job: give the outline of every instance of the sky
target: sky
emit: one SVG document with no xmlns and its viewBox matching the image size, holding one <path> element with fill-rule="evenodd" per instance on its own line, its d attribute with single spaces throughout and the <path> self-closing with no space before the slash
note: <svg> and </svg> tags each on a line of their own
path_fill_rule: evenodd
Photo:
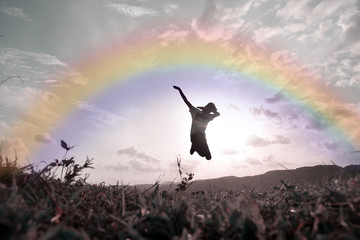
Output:
<svg viewBox="0 0 360 240">
<path fill-rule="evenodd" d="M 333 1 L 306 0 L 272 1 L 268 0 L 234 1 L 201 0 L 197 1 L 153 0 L 65 0 L 61 1 L 37 0 L 0 0 L 0 127 L 1 155 L 15 158 L 15 153 L 20 164 L 33 164 L 39 169 L 56 159 L 61 159 L 65 152 L 60 145 L 61 139 L 73 147 L 66 156 L 74 156 L 77 163 L 83 163 L 87 156 L 94 159 L 94 170 L 89 170 L 89 182 L 113 184 L 119 181 L 131 184 L 153 183 L 160 178 L 162 182 L 179 180 L 176 159 L 180 157 L 184 172 L 195 173 L 194 180 L 229 176 L 247 176 L 261 174 L 271 170 L 326 164 L 348 165 L 359 164 L 360 143 L 360 30 L 360 2 L 355 0 Z M 203 106 L 213 101 L 221 115 L 210 122 L 206 131 L 207 141 L 213 158 L 209 161 L 196 154 L 190 155 L 190 137 L 191 117 L 187 107 L 173 85 L 180 86 L 193 106 Z"/>
</svg>

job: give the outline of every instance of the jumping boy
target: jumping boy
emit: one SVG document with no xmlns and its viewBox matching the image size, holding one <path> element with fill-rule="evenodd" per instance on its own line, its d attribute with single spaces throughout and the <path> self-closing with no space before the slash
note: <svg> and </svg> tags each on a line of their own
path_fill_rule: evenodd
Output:
<svg viewBox="0 0 360 240">
<path fill-rule="evenodd" d="M 217 110 L 215 104 L 211 102 L 204 107 L 195 107 L 189 102 L 184 94 L 181 89 L 177 86 L 173 86 L 174 89 L 178 90 L 182 98 L 188 107 L 192 117 L 191 135 L 191 139 L 192 145 L 190 151 L 191 156 L 195 151 L 202 157 L 206 157 L 207 161 L 211 159 L 211 154 L 206 140 L 205 131 L 208 123 L 216 117 L 217 117 L 221 114 Z"/>
</svg>

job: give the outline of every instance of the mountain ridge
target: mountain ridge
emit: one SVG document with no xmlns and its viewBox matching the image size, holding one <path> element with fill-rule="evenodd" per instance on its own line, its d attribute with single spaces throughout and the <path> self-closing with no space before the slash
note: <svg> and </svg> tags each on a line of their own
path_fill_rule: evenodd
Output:
<svg viewBox="0 0 360 240">
<path fill-rule="evenodd" d="M 240 177 L 232 176 L 226 176 L 218 178 L 197 180 L 192 181 L 188 191 L 192 192 L 203 191 L 210 191 L 231 190 L 240 191 L 246 188 L 255 189 L 258 191 L 263 191 L 272 188 L 281 184 L 281 181 L 289 181 L 292 185 L 305 184 L 316 184 L 323 183 L 332 179 L 337 178 L 340 180 L 345 177 L 351 177 L 360 174 L 360 165 L 350 165 L 345 167 L 341 167 L 336 165 L 318 165 L 314 166 L 307 166 L 294 169 L 273 170 L 257 175 Z M 173 182 L 173 184 L 160 184 L 160 190 L 173 191 L 178 183 Z M 134 186 L 141 190 L 150 188 L 154 184 L 139 184 Z"/>
</svg>

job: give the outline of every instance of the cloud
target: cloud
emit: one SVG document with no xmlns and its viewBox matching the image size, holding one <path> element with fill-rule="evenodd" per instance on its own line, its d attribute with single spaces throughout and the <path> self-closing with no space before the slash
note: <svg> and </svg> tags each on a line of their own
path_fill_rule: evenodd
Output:
<svg viewBox="0 0 360 240">
<path fill-rule="evenodd" d="M 81 101 L 77 101 L 76 104 L 79 109 L 85 110 L 91 113 L 92 114 L 87 117 L 92 120 L 93 124 L 100 127 L 105 126 L 114 126 L 120 121 L 124 118 L 114 113 L 109 112 L 101 109 L 96 106 L 97 105 L 90 104 L 87 102 Z"/>
<path fill-rule="evenodd" d="M 5 135 L 3 134 L 11 129 L 9 124 L 8 123 L 4 121 L 0 121 L 0 135 Z M 1 104 L 0 106 L 1 108 Z"/>
<path fill-rule="evenodd" d="M 9 108 L 11 107 L 14 113 L 10 113 L 10 116 L 18 111 L 29 114 L 33 117 L 37 119 L 44 117 L 45 114 L 51 115 L 54 114 L 53 110 L 49 106 L 53 103 L 59 101 L 59 98 L 54 94 L 49 92 L 45 92 L 31 87 L 22 87 L 0 86 L 0 92 L 1 100 L 4 105 Z M 29 107 L 33 102 L 37 102 L 42 104 L 42 112 L 34 112 Z"/>
<path fill-rule="evenodd" d="M 113 10 L 121 14 L 122 14 L 135 18 L 146 16 L 154 16 L 158 15 L 158 13 L 152 9 L 142 7 L 127 5 L 129 4 L 119 3 L 107 3 L 106 5 L 112 10 Z"/>
<path fill-rule="evenodd" d="M 128 156 L 131 158 L 129 162 L 129 164 L 132 168 L 133 170 L 141 172 L 156 172 L 163 171 L 160 160 L 157 159 L 143 152 L 137 150 L 135 146 L 132 146 L 132 147 L 121 149 L 117 151 L 117 155 L 123 155 Z"/>
<path fill-rule="evenodd" d="M 355 1 L 351 0 L 345 1 L 317 1 L 307 0 L 301 1 L 291 0 L 280 6 L 277 10 L 275 16 L 284 19 L 288 22 L 295 21 L 294 23 L 290 23 L 289 28 L 282 34 L 287 34 L 291 31 L 297 32 L 304 31 L 303 36 L 294 36 L 301 41 L 307 38 L 307 42 L 312 41 L 312 42 L 334 44 L 333 40 L 339 41 L 338 42 L 336 51 L 346 48 L 347 49 L 354 44 L 359 43 L 360 34 L 358 30 L 360 26 L 360 21 L 359 8 L 354 6 Z M 338 28 L 334 28 L 335 23 L 342 28 L 342 35 Z M 296 24 L 303 24 L 307 24 L 303 26 Z"/>
<path fill-rule="evenodd" d="M 294 57 L 294 54 L 287 50 L 280 50 L 271 54 L 271 62 L 273 62 L 275 66 L 279 61 L 281 64 L 285 64 L 289 65 L 295 61 L 293 61 Z"/>
<path fill-rule="evenodd" d="M 147 162 L 142 161 L 135 159 L 134 159 L 129 162 L 129 163 L 132 168 L 136 171 L 143 172 L 160 172 L 164 170 L 158 166 L 155 165 Z"/>
<path fill-rule="evenodd" d="M 231 160 L 231 167 L 237 169 L 242 169 L 247 168 L 250 166 L 244 163 L 246 162 L 241 161 L 243 162 L 239 162 L 238 160 Z"/>
<path fill-rule="evenodd" d="M 315 142 L 310 142 L 310 146 L 315 149 L 322 151 L 330 152 L 335 153 L 339 153 L 343 150 L 341 146 L 340 142 L 334 139 L 326 139 L 326 140 Z"/>
<path fill-rule="evenodd" d="M 175 11 L 179 8 L 179 6 L 175 4 L 165 4 L 164 10 L 166 14 L 171 15 L 173 15 Z"/>
<path fill-rule="evenodd" d="M 295 21 L 295 23 L 289 23 L 294 26 L 288 28 L 284 33 L 294 30 L 296 32 L 305 30 L 303 36 L 295 36 L 299 40 L 309 39 L 307 42 L 312 41 L 319 43 L 326 43 L 333 39 L 331 36 L 336 36 L 335 39 L 339 39 L 339 33 L 338 29 L 334 27 L 338 18 L 343 19 L 348 15 L 349 10 L 353 12 L 357 8 L 353 8 L 354 2 L 353 0 L 345 1 L 318 1 L 306 0 L 302 1 L 290 0 L 285 5 L 281 5 L 276 12 L 275 16 L 284 19 L 288 22 Z M 356 27 L 350 31 L 355 35 L 359 34 Z M 342 26 L 343 21 L 337 22 Z M 306 26 L 296 25 L 299 24 L 304 24 L 305 22 Z M 298 23 L 299 20 L 303 23 Z"/>
<path fill-rule="evenodd" d="M 266 98 L 265 99 L 266 102 L 271 104 L 273 103 L 277 103 L 283 101 L 284 101 L 285 97 L 282 91 L 279 91 L 279 92 L 270 97 Z"/>
<path fill-rule="evenodd" d="M 89 81 L 89 80 L 82 75 L 82 74 L 75 70 L 70 70 L 66 71 L 62 71 L 61 74 L 62 77 L 68 79 L 69 81 L 70 82 L 77 85 L 87 85 Z M 66 86 L 66 83 L 62 83 L 62 82 L 57 86 Z"/>
<path fill-rule="evenodd" d="M 261 161 L 262 161 L 263 165 L 269 168 L 273 169 L 278 167 L 278 163 L 275 161 L 275 157 L 274 156 L 270 154 L 271 155 L 268 155 L 264 157 L 263 157 Z"/>
<path fill-rule="evenodd" d="M 298 37 L 299 33 L 306 30 L 306 25 L 302 23 L 291 23 L 280 27 L 279 26 L 273 27 L 262 27 L 255 30 L 253 31 L 254 35 L 253 37 L 255 41 L 259 43 L 270 42 L 270 40 L 276 37 L 281 36 L 289 38 L 293 38 Z M 284 52 L 289 52 L 286 50 L 281 50 Z"/>
<path fill-rule="evenodd" d="M 336 49 L 336 51 L 349 49 L 355 45 L 359 45 L 360 39 L 360 14 L 359 9 L 357 9 L 351 8 L 353 9 L 349 9 L 342 14 L 339 19 L 337 23 L 337 25 L 341 27 L 343 33 Z"/>
<path fill-rule="evenodd" d="M 326 87 L 331 86 L 343 88 L 342 91 L 347 90 L 346 88 L 350 86 L 353 90 L 360 87 L 360 76 L 359 78 L 360 73 L 359 56 L 356 52 L 356 48 L 351 48 L 351 51 L 347 51 L 344 47 L 342 51 L 341 49 L 331 60 L 324 63 L 322 67 L 323 75 L 327 77 Z M 354 93 L 350 95 L 355 95 Z"/>
<path fill-rule="evenodd" d="M 266 166 L 270 168 L 273 168 L 277 166 L 277 164 L 274 160 L 274 156 L 273 155 L 269 155 L 267 156 L 266 156 L 261 159 L 249 157 L 240 163 L 239 164 L 238 161 L 231 160 L 231 166 L 238 169 L 241 168 L 248 168 L 249 166 L 253 168 L 254 167 Z"/>
<path fill-rule="evenodd" d="M 273 155 L 269 155 L 263 159 L 263 162 L 267 163 L 268 162 L 273 162 L 274 158 L 274 156 Z"/>
<path fill-rule="evenodd" d="M 163 33 L 158 36 L 159 38 L 163 40 L 162 44 L 165 45 L 169 43 L 167 42 L 175 42 L 180 44 L 185 42 L 186 39 L 190 32 L 188 31 L 178 30 L 178 29 L 175 25 L 171 25 L 170 28 Z"/>
<path fill-rule="evenodd" d="M 54 56 L 45 53 L 39 52 L 31 52 L 13 48 L 2 48 L 0 51 L 0 63 L 6 66 L 8 70 L 18 69 L 20 67 L 26 69 L 30 69 L 28 68 L 34 69 L 34 63 L 43 65 L 48 66 L 63 67 L 67 67 L 68 65 L 60 60 Z"/>
<path fill-rule="evenodd" d="M 283 135 L 274 135 L 274 138 L 272 139 L 265 139 L 254 134 L 251 134 L 247 139 L 245 143 L 246 145 L 256 147 L 265 147 L 272 144 L 290 144 L 292 141 L 287 137 Z"/>
<path fill-rule="evenodd" d="M 106 170 L 109 170 L 117 172 L 126 171 L 130 169 L 131 168 L 127 165 L 121 163 L 118 163 L 114 164 L 109 164 L 105 165 L 101 164 L 97 164 L 98 167 Z"/>
<path fill-rule="evenodd" d="M 274 136 L 275 138 L 273 140 L 269 141 L 269 143 L 274 144 L 290 144 L 291 142 L 291 141 L 288 137 L 281 135 L 276 135 Z"/>
<path fill-rule="evenodd" d="M 34 140 L 37 142 L 42 143 L 53 144 L 57 141 L 56 140 L 52 138 L 49 134 L 45 133 L 39 133 L 41 134 L 37 134 L 34 136 Z"/>
<path fill-rule="evenodd" d="M 132 158 L 140 159 L 144 160 L 148 162 L 154 163 L 158 163 L 161 162 L 157 159 L 143 152 L 138 151 L 135 146 L 134 146 L 127 148 L 118 150 L 117 153 L 119 155 L 126 155 Z"/>
<path fill-rule="evenodd" d="M 222 20 L 228 20 L 228 19 L 232 20 L 236 19 L 237 20 L 242 17 L 246 15 L 252 7 L 253 1 L 247 1 L 243 6 L 235 8 L 228 8 L 224 9 L 224 15 L 222 18 Z"/>
<path fill-rule="evenodd" d="M 19 8 L 11 7 L 1 7 L 1 12 L 7 14 L 9 16 L 23 20 L 30 21 L 31 19 L 24 13 L 23 9 Z"/>
<path fill-rule="evenodd" d="M 337 117 L 344 118 L 348 118 L 355 117 L 356 115 L 355 109 L 353 109 L 354 106 L 339 105 L 335 107 L 334 108 L 332 114 Z"/>
<path fill-rule="evenodd" d="M 283 33 L 283 29 L 279 27 L 262 27 L 264 28 L 260 28 L 254 31 L 254 40 L 259 43 L 269 42 L 271 38 L 272 38 L 279 35 L 279 34 Z"/>
<path fill-rule="evenodd" d="M 235 155 L 239 153 L 240 152 L 234 149 L 225 149 L 221 152 L 225 155 Z"/>
<path fill-rule="evenodd" d="M 279 113 L 277 112 L 272 111 L 268 109 L 266 109 L 262 106 L 258 107 L 258 108 L 256 107 L 250 108 L 250 112 L 253 116 L 258 117 L 266 116 L 265 117 L 265 118 L 270 119 L 276 120 L 278 124 L 281 124 L 282 120 L 282 119 Z M 271 99 L 274 100 L 276 99 Z"/>
<path fill-rule="evenodd" d="M 237 105 L 231 103 L 228 107 L 229 108 L 234 110 L 238 112 L 241 112 L 240 106 L 239 108 Z"/>
<path fill-rule="evenodd" d="M 245 160 L 247 164 L 248 163 L 249 165 L 253 165 L 257 166 L 259 165 L 263 165 L 263 164 L 260 160 L 253 158 L 248 158 Z"/>
<path fill-rule="evenodd" d="M 35 123 L 34 120 L 49 121 L 54 121 L 59 115 L 55 112 L 52 104 L 58 102 L 59 98 L 54 94 L 50 92 L 45 92 L 41 90 L 30 87 L 21 87 L 5 86 L 1 86 L 0 89 L 1 103 L 4 104 L 4 110 L 6 113 L 8 118 L 16 118 L 19 113 L 27 115 L 29 122 L 25 123 L 21 123 L 20 129 L 28 131 L 30 130 L 29 125 L 33 125 L 30 127 L 36 132 L 39 127 L 39 123 Z M 33 105 L 36 101 L 37 105 L 37 111 L 34 111 Z M 13 120 L 11 124 L 14 124 Z M 18 124 L 18 121 L 15 122 Z"/>
<path fill-rule="evenodd" d="M 306 29 L 306 25 L 302 23 L 291 23 L 293 24 L 286 25 L 284 29 L 284 32 L 297 33 L 302 31 Z"/>
<path fill-rule="evenodd" d="M 220 39 L 224 40 L 228 40 L 237 34 L 237 32 L 244 22 L 244 20 L 238 19 L 247 12 L 247 4 L 243 8 L 229 9 L 224 9 L 222 13 L 220 8 L 221 7 L 215 4 L 214 0 L 207 0 L 205 8 L 201 16 L 192 20 L 191 25 L 193 30 L 199 38 L 207 42 L 215 41 Z M 236 20 L 236 22 L 232 21 Z"/>
<path fill-rule="evenodd" d="M 219 20 L 217 15 L 216 6 L 213 0 L 208 0 L 205 9 L 200 17 L 198 18 L 193 19 L 191 25 L 193 29 L 196 33 L 200 39 L 202 39 L 206 41 L 211 41 L 216 40 L 220 38 L 223 32 L 223 27 L 219 24 Z"/>
<path fill-rule="evenodd" d="M 287 19 L 296 19 L 298 20 L 305 17 L 308 12 L 309 14 L 309 11 L 307 7 L 307 4 L 312 0 L 305 0 L 301 1 L 293 0 L 289 0 L 291 1 L 286 1 L 286 3 L 284 7 L 278 9 L 275 16 L 280 17 Z"/>
<path fill-rule="evenodd" d="M 14 138 L 0 138 L 0 155 L 3 157 L 7 157 L 11 160 L 15 160 L 15 159 L 17 155 L 17 158 L 22 160 L 27 158 L 28 157 L 30 152 L 26 145 L 20 138 L 16 137 Z"/>
<path fill-rule="evenodd" d="M 202 162 L 202 159 L 196 158 L 185 159 L 180 156 L 177 157 L 179 157 L 182 159 L 181 164 L 181 168 L 184 174 L 185 173 L 193 173 L 198 171 L 198 169 L 203 169 L 205 164 L 203 160 Z M 173 175 L 177 175 L 179 174 L 178 170 L 177 161 L 175 160 L 170 162 L 169 161 L 169 166 L 168 166 L 171 173 L 175 174 Z"/>
<path fill-rule="evenodd" d="M 307 116 L 306 121 L 305 129 L 307 130 L 322 131 L 327 128 L 327 124 L 321 118 L 314 114 Z"/>
<path fill-rule="evenodd" d="M 266 140 L 256 135 L 253 134 L 249 136 L 246 141 L 245 144 L 250 146 L 257 147 L 264 147 L 269 145 L 269 142 Z"/>
</svg>

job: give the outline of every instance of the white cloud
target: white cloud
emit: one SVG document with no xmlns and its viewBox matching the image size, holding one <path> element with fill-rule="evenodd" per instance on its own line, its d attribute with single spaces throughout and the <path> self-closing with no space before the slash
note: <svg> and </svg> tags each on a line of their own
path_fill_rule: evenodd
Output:
<svg viewBox="0 0 360 240">
<path fill-rule="evenodd" d="M 312 0 L 305 0 L 301 1 L 295 0 L 289 0 L 291 1 L 286 1 L 286 3 L 284 7 L 279 9 L 276 13 L 276 16 L 286 18 L 284 19 L 289 19 L 293 18 L 294 19 L 298 19 L 305 18 L 309 11 L 307 7 L 307 4 Z"/>
<path fill-rule="evenodd" d="M 290 144 L 292 141 L 287 137 L 283 135 L 277 134 L 279 135 L 274 135 L 273 139 L 265 139 L 254 134 L 251 134 L 247 139 L 245 143 L 246 145 L 256 147 L 265 147 L 272 144 Z"/>
<path fill-rule="evenodd" d="M 167 13 L 169 15 L 173 15 L 175 11 L 179 8 L 179 6 L 175 4 L 165 4 L 164 10 L 165 8 L 165 13 Z"/>
<path fill-rule="evenodd" d="M 302 23 L 294 23 L 292 24 L 286 25 L 284 29 L 285 32 L 297 33 L 302 31 L 306 29 L 306 25 Z"/>
<path fill-rule="evenodd" d="M 154 172 L 163 171 L 160 160 L 156 159 L 155 157 L 151 156 L 144 152 L 138 151 L 136 147 L 133 146 L 128 148 L 118 150 L 116 155 L 123 155 L 128 156 L 131 158 L 129 162 L 129 164 L 135 171 L 148 172 Z"/>
<path fill-rule="evenodd" d="M 24 13 L 23 9 L 19 8 L 11 7 L 2 7 L 0 11 L 12 17 L 28 21 L 32 20 Z"/>
<path fill-rule="evenodd" d="M 270 143 L 273 144 L 290 144 L 291 142 L 291 140 L 287 137 L 283 135 L 278 134 L 278 135 L 273 136 L 276 137 L 272 140 L 268 142 Z"/>
<path fill-rule="evenodd" d="M 267 163 L 268 162 L 273 162 L 274 160 L 274 156 L 273 155 L 270 155 L 266 156 L 263 160 L 263 162 Z"/>
<path fill-rule="evenodd" d="M 246 146 L 247 145 L 255 147 L 264 147 L 268 145 L 268 141 L 263 138 L 260 137 L 254 134 L 253 134 L 249 136 L 246 142 Z"/>
<path fill-rule="evenodd" d="M 309 143 L 312 148 L 320 150 L 320 151 L 333 152 L 341 153 L 344 149 L 341 148 L 341 145 L 337 140 L 333 139 L 327 139 L 322 141 L 316 142 L 313 141 Z"/>
<path fill-rule="evenodd" d="M 336 12 L 342 8 L 347 8 L 349 4 L 352 4 L 353 0 L 344 0 L 342 1 L 321 1 L 313 10 L 312 8 L 311 14 L 308 15 L 308 23 L 313 23 L 326 18 L 330 16 L 333 17 Z"/>
<path fill-rule="evenodd" d="M 52 138 L 49 134 L 45 133 L 39 133 L 34 136 L 34 140 L 37 142 L 41 143 L 54 144 L 56 143 L 56 140 Z"/>
<path fill-rule="evenodd" d="M 223 152 L 224 155 L 235 155 L 239 153 L 240 152 L 234 149 L 224 149 Z"/>
<path fill-rule="evenodd" d="M 28 107 L 31 104 L 36 100 L 42 99 L 46 98 L 40 90 L 34 88 L 28 87 L 24 87 L 22 88 L 18 87 L 4 86 L 4 85 L 0 88 L 0 92 L 1 100 L 3 101 L 2 103 L 9 107 L 24 108 Z"/>
<path fill-rule="evenodd" d="M 1 49 L 0 50 L 0 63 L 9 65 L 10 66 L 15 67 L 15 68 L 20 66 L 23 67 L 29 68 L 29 63 L 37 62 L 43 65 L 54 66 L 66 67 L 68 65 L 57 58 L 54 56 L 45 53 L 37 52 L 31 52 L 13 48 L 3 48 Z"/>
<path fill-rule="evenodd" d="M 8 123 L 4 121 L 0 121 L 0 135 L 4 136 L 5 135 L 4 133 L 10 130 L 10 127 Z"/>
<path fill-rule="evenodd" d="M 296 1 L 298 0 L 291 0 L 286 2 L 286 4 L 278 9 L 275 16 L 284 18 L 288 20 L 292 19 L 293 20 L 300 20 L 305 23 L 309 26 L 314 25 L 318 25 L 319 22 L 326 19 L 334 19 L 344 12 L 344 9 L 349 9 L 349 6 L 353 5 L 355 1 L 354 0 L 334 1 L 324 1 L 316 2 L 312 0 Z"/>
<path fill-rule="evenodd" d="M 188 31 L 180 30 L 175 26 L 171 25 L 170 28 L 163 33 L 159 35 L 159 38 L 163 40 L 162 44 L 165 45 L 169 42 L 184 43 L 186 39 L 190 32 Z"/>
<path fill-rule="evenodd" d="M 160 172 L 164 170 L 165 169 L 160 168 L 160 166 L 159 165 L 155 165 L 151 163 L 147 162 L 143 161 L 145 160 L 132 159 L 129 163 L 129 164 L 135 171 L 146 172 Z"/>
<path fill-rule="evenodd" d="M 276 64 L 276 63 L 280 62 L 281 64 L 285 64 L 290 65 L 294 60 L 294 53 L 293 53 L 288 50 L 280 50 L 271 54 L 271 62 L 275 62 L 275 66 Z"/>
<path fill-rule="evenodd" d="M 284 26 L 266 27 L 260 27 L 257 29 L 253 31 L 254 36 L 253 37 L 255 41 L 259 43 L 263 43 L 265 42 L 269 43 L 273 38 L 281 36 L 285 37 L 296 38 L 297 34 L 301 32 L 306 30 L 306 25 L 302 23 L 292 23 Z M 287 50 L 282 50 L 285 51 Z"/>
<path fill-rule="evenodd" d="M 238 112 L 242 112 L 241 108 L 239 107 L 235 104 L 231 103 L 232 104 L 229 104 L 228 108 L 231 109 L 232 109 Z"/>
<path fill-rule="evenodd" d="M 127 155 L 133 158 L 135 158 L 145 160 L 149 162 L 156 163 L 160 162 L 159 160 L 143 152 L 136 150 L 138 149 L 134 146 L 127 148 L 118 150 L 117 153 L 119 155 Z"/>
<path fill-rule="evenodd" d="M 334 39 L 330 38 L 329 37 L 329 31 L 334 31 L 333 25 L 334 27 L 334 22 L 331 20 L 325 20 L 327 21 L 323 21 L 318 24 L 318 28 L 314 31 L 314 35 L 313 33 L 312 36 L 317 42 L 328 42 Z"/>
<path fill-rule="evenodd" d="M 264 28 L 260 28 L 254 31 L 254 40 L 259 43 L 269 42 L 272 38 L 279 35 L 285 31 L 282 28 L 278 27 L 262 27 Z"/>
<path fill-rule="evenodd" d="M 258 108 L 256 107 L 250 108 L 250 111 L 252 115 L 256 117 L 260 117 L 264 116 L 267 120 L 268 119 L 276 120 L 276 123 L 281 124 L 282 120 L 282 119 L 279 113 L 271 110 L 270 109 L 266 109 L 262 106 L 258 107 Z M 281 96 L 276 96 L 276 98 L 271 98 L 270 102 L 271 101 L 278 101 L 280 97 Z"/>
<path fill-rule="evenodd" d="M 158 13 L 152 9 L 142 7 L 127 5 L 129 4 L 117 3 L 107 3 L 107 7 L 121 14 L 123 14 L 131 17 L 134 18 L 146 16 L 154 16 L 158 15 Z"/>
<path fill-rule="evenodd" d="M 92 114 L 87 117 L 92 120 L 94 124 L 100 127 L 103 126 L 113 126 L 117 125 L 119 121 L 123 119 L 122 117 L 114 113 L 98 108 L 96 105 L 90 104 L 87 102 L 77 101 L 76 104 L 79 109 L 85 110 L 91 113 Z"/>
<path fill-rule="evenodd" d="M 341 27 L 343 33 L 341 37 L 337 47 L 336 50 L 346 50 L 354 47 L 354 45 L 360 46 L 360 13 L 359 9 L 350 9 L 340 16 L 339 21 L 338 19 L 337 25 Z"/>
<path fill-rule="evenodd" d="M 30 152 L 25 143 L 19 138 L 15 137 L 16 138 L 0 138 L 0 155 L 3 157 L 7 157 L 11 160 L 15 160 L 15 155 L 21 160 L 23 161 L 28 156 Z"/>
<path fill-rule="evenodd" d="M 244 161 L 247 161 L 245 162 L 251 165 L 263 165 L 263 164 L 260 160 L 253 158 L 248 158 Z"/>
<path fill-rule="evenodd" d="M 111 171 L 118 172 L 125 171 L 129 170 L 130 167 L 128 165 L 121 163 L 117 163 L 113 164 L 106 164 L 108 165 L 100 164 L 95 165 L 100 168 L 105 169 L 107 171 Z"/>
<path fill-rule="evenodd" d="M 251 7 L 253 3 L 252 1 L 248 1 L 248 2 L 243 5 L 243 6 L 236 8 L 225 8 L 224 11 L 224 15 L 222 18 L 222 20 L 231 20 L 238 19 L 242 17 L 247 14 Z"/>
<path fill-rule="evenodd" d="M 307 130 L 322 131 L 328 127 L 326 123 L 325 123 L 323 119 L 322 119 L 318 116 L 314 114 L 311 114 L 305 119 L 306 121 L 305 129 Z"/>
<path fill-rule="evenodd" d="M 283 93 L 283 91 L 279 91 L 279 92 L 270 97 L 266 97 L 265 100 L 267 103 L 271 104 L 280 102 L 285 101 L 285 97 Z"/>
<path fill-rule="evenodd" d="M 191 25 L 192 28 L 199 38 L 207 42 L 214 41 L 221 39 L 224 40 L 228 40 L 232 38 L 236 34 L 239 27 L 242 26 L 242 21 L 239 22 L 239 16 L 237 17 L 237 21 L 231 24 L 225 23 L 229 20 L 233 20 L 235 14 L 238 14 L 242 11 L 246 11 L 239 9 L 233 10 L 225 9 L 223 15 L 221 14 L 220 7 L 215 4 L 213 0 L 208 0 L 206 4 L 205 8 L 201 16 L 192 20 Z"/>
</svg>

